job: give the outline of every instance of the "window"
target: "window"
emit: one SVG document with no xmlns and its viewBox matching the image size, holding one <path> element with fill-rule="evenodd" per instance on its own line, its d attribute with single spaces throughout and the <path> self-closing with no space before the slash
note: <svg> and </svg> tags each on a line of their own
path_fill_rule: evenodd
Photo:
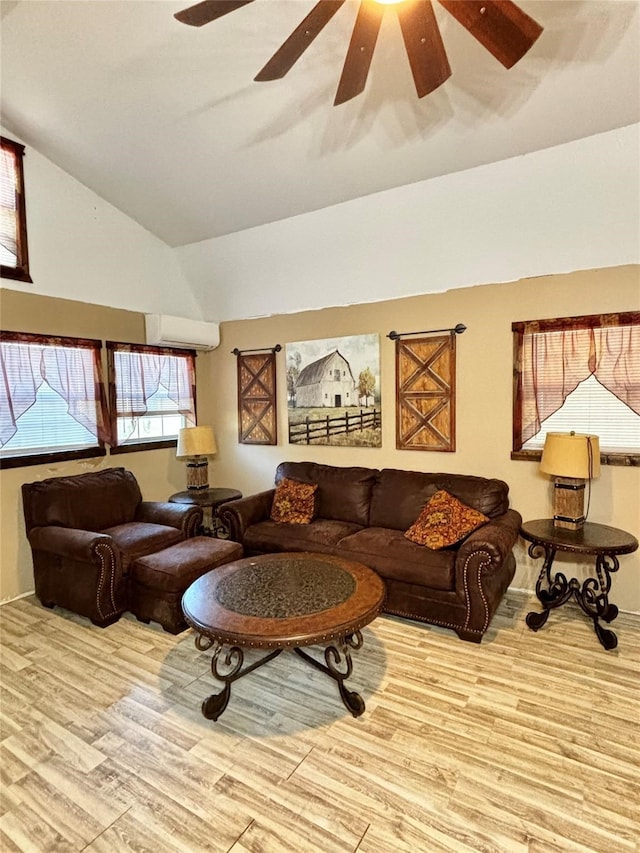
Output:
<svg viewBox="0 0 640 853">
<path fill-rule="evenodd" d="M 33 281 L 29 274 L 23 165 L 24 146 L 3 137 L 0 138 L 0 274 L 4 277 L 27 282 Z"/>
<path fill-rule="evenodd" d="M 191 351 L 107 342 L 111 430 L 114 437 L 111 452 L 115 453 L 133 450 L 152 449 L 174 445 L 180 428 L 195 425 L 195 353 Z"/>
<path fill-rule="evenodd" d="M 514 341 L 514 364 L 513 459 L 539 459 L 546 435 L 549 431 L 590 433 L 600 436 L 601 462 L 612 464 L 634 464 L 640 461 L 640 312 L 621 313 L 513 323 Z"/>
<path fill-rule="evenodd" d="M 37 464 L 64 459 L 85 458 L 105 455 L 104 442 L 108 440 L 108 416 L 103 385 L 100 376 L 100 341 L 39 336 L 24 333 L 2 332 L 0 346 L 0 463 L 3 468 Z"/>
</svg>

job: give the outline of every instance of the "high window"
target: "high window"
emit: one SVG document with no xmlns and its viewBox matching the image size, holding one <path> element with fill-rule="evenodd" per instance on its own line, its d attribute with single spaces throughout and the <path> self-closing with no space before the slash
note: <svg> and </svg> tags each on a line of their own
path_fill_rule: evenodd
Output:
<svg viewBox="0 0 640 853">
<path fill-rule="evenodd" d="M 32 281 L 29 272 L 23 165 L 24 146 L 0 136 L 0 273 L 2 277 L 28 282 Z"/>
<path fill-rule="evenodd" d="M 191 351 L 120 343 L 107 341 L 112 442 L 111 453 L 172 446 L 175 442 L 180 428 L 195 425 L 195 353 Z"/>
<path fill-rule="evenodd" d="M 640 460 L 640 312 L 621 313 L 513 323 L 514 341 L 514 367 L 513 458 L 540 458 L 547 432 L 577 432 L 599 435 L 602 462 L 613 464 L 634 464 Z"/>
<path fill-rule="evenodd" d="M 100 376 L 100 341 L 61 337 L 40 336 L 23 333 L 1 332 L 0 338 L 0 465 L 5 468 L 45 463 L 50 461 L 101 456 L 105 454 L 104 444 L 108 439 L 108 418 L 104 389 Z"/>
</svg>

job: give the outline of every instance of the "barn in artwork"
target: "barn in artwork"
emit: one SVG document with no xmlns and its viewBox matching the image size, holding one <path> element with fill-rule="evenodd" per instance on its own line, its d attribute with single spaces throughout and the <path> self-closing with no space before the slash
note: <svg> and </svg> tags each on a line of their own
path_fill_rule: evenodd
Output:
<svg viewBox="0 0 640 853">
<path fill-rule="evenodd" d="M 303 368 L 296 380 L 296 406 L 308 408 L 323 407 L 347 407 L 357 405 L 356 383 L 349 362 L 337 349 L 333 351 Z"/>
</svg>

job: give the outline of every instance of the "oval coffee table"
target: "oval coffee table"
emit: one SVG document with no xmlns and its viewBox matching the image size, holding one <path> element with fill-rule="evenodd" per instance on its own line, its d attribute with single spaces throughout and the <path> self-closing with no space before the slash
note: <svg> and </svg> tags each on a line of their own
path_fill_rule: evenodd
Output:
<svg viewBox="0 0 640 853">
<path fill-rule="evenodd" d="M 385 597 L 384 583 L 377 574 L 364 565 L 327 555 L 302 552 L 263 555 L 244 559 L 221 566 L 200 577 L 186 591 L 181 602 L 186 621 L 197 632 L 196 646 L 201 652 L 213 647 L 211 669 L 213 676 L 224 684 L 222 691 L 206 698 L 202 704 L 202 713 L 208 719 L 217 720 L 227 706 L 233 682 L 275 658 L 285 649 L 292 649 L 304 660 L 336 681 L 343 703 L 355 718 L 366 710 L 362 696 L 345 688 L 344 682 L 352 673 L 351 649 L 359 649 L 363 642 L 360 630 L 379 614 Z M 270 653 L 244 668 L 244 648 L 271 649 Z M 324 664 L 301 647 L 324 644 Z"/>
</svg>

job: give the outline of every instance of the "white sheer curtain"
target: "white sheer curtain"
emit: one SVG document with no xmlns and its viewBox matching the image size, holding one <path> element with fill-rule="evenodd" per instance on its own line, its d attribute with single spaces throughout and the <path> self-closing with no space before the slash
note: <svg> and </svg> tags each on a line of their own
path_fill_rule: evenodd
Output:
<svg viewBox="0 0 640 853">
<path fill-rule="evenodd" d="M 0 240 L 2 263 L 15 266 L 17 262 L 17 219 L 16 196 L 16 159 L 14 153 L 3 146 L 0 150 Z"/>
<path fill-rule="evenodd" d="M 190 359 L 184 357 L 156 353 L 115 350 L 114 355 L 114 363 L 116 375 L 116 408 L 118 416 L 136 417 L 147 413 L 147 402 L 158 390 L 161 384 L 166 390 L 167 395 L 175 404 L 179 413 L 195 420 L 194 386 L 195 382 Z"/>
<path fill-rule="evenodd" d="M 95 345 L 61 345 L 60 339 L 41 339 L 37 342 L 26 342 L 26 335 L 21 339 L 3 340 L 0 344 L 0 446 L 8 442 L 17 430 L 17 420 L 35 403 L 38 390 L 44 381 L 66 401 L 69 415 L 88 430 L 98 440 L 109 441 L 108 416 L 105 397 L 98 364 L 98 350 Z"/>
<path fill-rule="evenodd" d="M 543 421 L 562 407 L 566 399 L 582 381 L 593 375 L 601 384 L 636 413 L 640 415 L 640 325 L 604 325 L 599 327 L 544 331 L 538 328 L 528 332 L 525 323 L 522 352 L 522 444 L 538 433 Z"/>
</svg>

